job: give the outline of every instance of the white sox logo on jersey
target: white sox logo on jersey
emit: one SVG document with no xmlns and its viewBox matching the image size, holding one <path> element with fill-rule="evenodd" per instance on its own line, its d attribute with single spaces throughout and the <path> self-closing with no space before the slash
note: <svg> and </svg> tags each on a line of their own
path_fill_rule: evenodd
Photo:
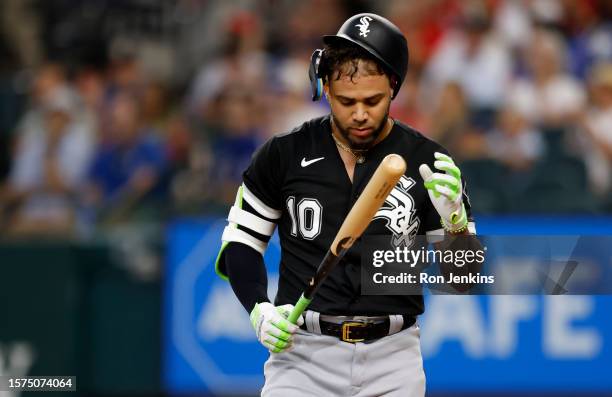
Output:
<svg viewBox="0 0 612 397">
<path fill-rule="evenodd" d="M 394 236 L 392 240 L 393 245 L 397 247 L 403 244 L 407 247 L 412 246 L 420 224 L 420 220 L 416 214 L 414 200 L 408 191 L 415 183 L 414 179 L 402 176 L 385 201 L 382 208 L 378 210 L 373 219 L 385 219 L 387 228 L 392 231 Z"/>
<path fill-rule="evenodd" d="M 359 35 L 367 38 L 367 34 L 370 32 L 369 27 L 369 23 L 372 19 L 371 17 L 365 16 L 360 18 L 360 23 L 354 26 L 358 27 L 360 31 Z"/>
</svg>

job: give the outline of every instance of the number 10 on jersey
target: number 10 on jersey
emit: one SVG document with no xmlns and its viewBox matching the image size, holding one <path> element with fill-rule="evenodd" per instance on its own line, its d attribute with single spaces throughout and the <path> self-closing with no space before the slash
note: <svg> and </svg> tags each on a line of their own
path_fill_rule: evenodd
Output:
<svg viewBox="0 0 612 397">
<path fill-rule="evenodd" d="M 307 240 L 312 240 L 318 236 L 321 230 L 322 216 L 323 209 L 318 200 L 311 198 L 304 198 L 299 201 L 296 207 L 296 200 L 294 196 L 291 196 L 286 199 L 287 209 L 292 222 L 291 229 L 291 236 L 297 236 L 299 230 L 300 235 Z"/>
</svg>

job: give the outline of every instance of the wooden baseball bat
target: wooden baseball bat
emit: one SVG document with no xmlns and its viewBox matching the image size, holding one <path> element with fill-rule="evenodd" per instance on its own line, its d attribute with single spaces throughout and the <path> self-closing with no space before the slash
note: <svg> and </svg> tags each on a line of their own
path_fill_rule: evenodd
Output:
<svg viewBox="0 0 612 397">
<path fill-rule="evenodd" d="M 298 318 L 311 302 L 317 290 L 329 273 L 366 229 L 370 222 L 400 178 L 405 173 L 406 167 L 405 159 L 396 154 L 389 154 L 381 162 L 368 183 L 346 217 L 335 238 L 307 288 L 303 293 L 287 319 L 295 324 Z"/>
</svg>

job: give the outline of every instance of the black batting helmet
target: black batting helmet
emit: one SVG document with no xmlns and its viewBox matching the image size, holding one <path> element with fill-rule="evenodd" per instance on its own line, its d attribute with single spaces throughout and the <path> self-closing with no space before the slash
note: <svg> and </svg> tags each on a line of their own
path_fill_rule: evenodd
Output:
<svg viewBox="0 0 612 397">
<path fill-rule="evenodd" d="M 407 72 L 409 56 L 408 47 L 406 39 L 397 26 L 385 18 L 371 13 L 361 13 L 353 16 L 346 20 L 336 35 L 327 35 L 323 37 L 324 43 L 330 45 L 343 41 L 347 41 L 359 46 L 368 52 L 381 62 L 396 78 L 392 99 L 397 95 Z M 322 91 L 322 84 L 318 70 L 323 50 L 316 50 L 313 54 L 309 73 L 313 90 L 313 100 L 319 99 Z"/>
</svg>

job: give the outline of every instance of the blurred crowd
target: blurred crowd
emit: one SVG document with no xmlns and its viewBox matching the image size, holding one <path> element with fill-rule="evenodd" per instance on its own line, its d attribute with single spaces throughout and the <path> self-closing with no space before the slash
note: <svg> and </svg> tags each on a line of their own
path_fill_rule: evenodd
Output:
<svg viewBox="0 0 612 397">
<path fill-rule="evenodd" d="M 0 6 L 0 235 L 87 236 L 117 224 L 147 222 L 162 224 L 181 215 L 225 214 L 254 150 L 268 138 L 328 112 L 326 102 L 311 103 L 307 73 L 310 54 L 321 45 L 320 35 L 334 33 L 346 17 L 365 10 L 382 14 L 397 24 L 409 40 L 410 70 L 399 96 L 392 103 L 391 114 L 444 145 L 461 164 L 476 213 L 571 213 L 612 212 L 612 0 L 425 0 L 413 1 L 267 0 L 237 1 L 189 0 L 109 2 L 93 0 L 67 1 L 4 0 Z"/>
</svg>

